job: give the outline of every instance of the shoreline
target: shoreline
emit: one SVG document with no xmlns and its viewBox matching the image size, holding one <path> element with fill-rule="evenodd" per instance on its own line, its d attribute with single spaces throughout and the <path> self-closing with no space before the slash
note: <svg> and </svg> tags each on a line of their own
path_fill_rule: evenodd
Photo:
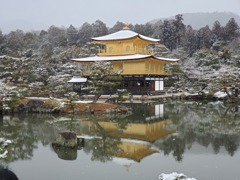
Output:
<svg viewBox="0 0 240 180">
<path fill-rule="evenodd" d="M 123 97 L 127 100 L 123 102 L 132 102 L 130 103 L 136 102 L 134 103 L 141 102 L 146 102 L 163 101 L 171 100 L 176 99 L 199 99 L 199 97 L 200 97 L 198 93 L 193 94 L 186 92 L 183 92 L 179 93 L 169 93 L 157 95 L 132 95 L 132 97 L 126 96 Z M 101 95 L 98 101 L 99 102 L 103 103 L 104 102 L 112 97 L 116 97 L 118 96 L 110 95 Z M 85 100 L 89 100 L 94 98 L 94 95 L 84 95 L 83 98 Z"/>
</svg>

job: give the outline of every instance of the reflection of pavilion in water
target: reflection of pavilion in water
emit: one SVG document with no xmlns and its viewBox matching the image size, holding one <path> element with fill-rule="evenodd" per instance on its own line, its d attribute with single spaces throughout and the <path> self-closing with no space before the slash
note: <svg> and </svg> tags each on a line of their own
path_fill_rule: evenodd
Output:
<svg viewBox="0 0 240 180">
<path fill-rule="evenodd" d="M 122 151 L 114 153 L 115 157 L 121 158 L 125 158 L 133 160 L 139 162 L 145 157 L 158 152 L 158 150 L 151 147 L 151 144 L 157 140 L 167 135 L 174 133 L 175 131 L 166 129 L 166 126 L 171 124 L 171 120 L 164 118 L 164 105 L 163 104 L 159 105 L 154 105 L 148 106 L 148 111 L 149 113 L 146 117 L 146 113 L 141 115 L 141 119 L 137 119 L 133 117 L 128 117 L 129 120 L 125 128 L 119 128 L 119 123 L 114 121 L 98 121 L 96 126 L 96 122 L 89 120 L 82 122 L 81 136 L 80 134 L 79 138 L 95 137 L 100 135 L 96 133 L 99 131 L 100 126 L 108 136 L 116 138 L 120 138 L 121 142 L 118 146 Z"/>
</svg>

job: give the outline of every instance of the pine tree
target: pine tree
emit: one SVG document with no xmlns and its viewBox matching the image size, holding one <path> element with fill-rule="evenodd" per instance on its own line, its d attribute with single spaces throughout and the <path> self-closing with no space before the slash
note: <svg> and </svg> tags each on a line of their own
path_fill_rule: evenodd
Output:
<svg viewBox="0 0 240 180">
<path fill-rule="evenodd" d="M 226 25 L 225 28 L 226 33 L 228 41 L 229 40 L 233 40 L 237 35 L 237 31 L 239 28 L 239 27 L 234 18 L 231 18 Z"/>
<path fill-rule="evenodd" d="M 68 44 L 71 45 L 76 45 L 78 38 L 78 32 L 76 28 L 72 25 L 70 25 L 68 29 L 67 27 L 67 31 L 66 34 L 67 32 L 67 36 Z"/>
<path fill-rule="evenodd" d="M 111 63 L 112 62 L 102 61 L 98 61 L 93 64 L 90 76 L 89 83 L 90 93 L 94 94 L 95 96 L 93 102 L 94 103 L 96 103 L 102 94 L 103 94 L 109 90 L 111 91 L 112 90 L 118 86 L 120 85 L 122 78 L 121 80 L 120 72 L 119 71 L 115 72 Z"/>
</svg>

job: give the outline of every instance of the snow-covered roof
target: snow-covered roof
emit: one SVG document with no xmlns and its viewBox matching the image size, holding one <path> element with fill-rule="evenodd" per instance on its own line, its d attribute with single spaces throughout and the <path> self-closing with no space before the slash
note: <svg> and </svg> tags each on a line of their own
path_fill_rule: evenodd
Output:
<svg viewBox="0 0 240 180">
<path fill-rule="evenodd" d="M 134 54 L 136 55 L 131 55 L 115 56 L 95 56 L 91 57 L 79 58 L 71 59 L 74 61 L 87 62 L 102 61 L 115 61 L 128 60 L 141 59 L 150 57 L 152 55 L 148 55 Z"/>
<path fill-rule="evenodd" d="M 117 32 L 103 36 L 92 38 L 92 40 L 99 41 L 103 41 L 120 40 L 129 39 L 131 38 L 138 37 L 144 40 L 152 42 L 158 42 L 161 40 L 159 39 L 151 38 L 140 34 L 133 31 L 126 29 L 122 29 L 124 30 L 121 30 Z"/>
<path fill-rule="evenodd" d="M 176 62 L 180 59 L 173 59 L 161 57 L 156 57 L 152 55 L 135 54 L 133 55 L 116 56 L 97 56 L 82 58 L 76 58 L 72 59 L 73 61 L 80 62 L 87 62 L 104 61 L 114 61 L 131 60 L 135 60 L 149 58 L 153 58 L 159 60 L 170 62 Z"/>
<path fill-rule="evenodd" d="M 73 78 L 67 82 L 72 83 L 80 83 L 88 81 L 86 80 L 88 79 L 83 77 L 77 76 L 73 76 L 75 77 L 71 77 Z"/>
<path fill-rule="evenodd" d="M 159 60 L 171 62 L 175 62 L 179 61 L 179 59 L 169 58 L 161 57 L 151 56 L 154 58 Z"/>
</svg>

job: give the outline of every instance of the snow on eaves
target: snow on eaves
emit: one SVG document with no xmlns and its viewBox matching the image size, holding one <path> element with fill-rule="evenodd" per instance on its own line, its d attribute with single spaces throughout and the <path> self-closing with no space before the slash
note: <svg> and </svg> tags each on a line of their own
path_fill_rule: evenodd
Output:
<svg viewBox="0 0 240 180">
<path fill-rule="evenodd" d="M 151 55 L 135 54 L 133 55 L 116 56 L 97 56 L 82 58 L 76 58 L 72 59 L 73 61 L 80 62 L 87 62 L 104 61 L 114 61 L 131 60 L 136 60 L 148 58 L 153 58 L 159 60 L 171 62 L 176 62 L 180 59 L 175 59 L 160 57 L 156 57 Z"/>
<path fill-rule="evenodd" d="M 161 40 L 159 39 L 152 38 L 139 34 L 137 35 L 142 39 L 149 41 L 155 42 L 159 42 Z"/>
<path fill-rule="evenodd" d="M 73 78 L 67 82 L 71 83 L 78 83 L 87 82 L 87 78 L 82 77 L 78 76 L 73 76 L 75 77 L 71 77 Z"/>
<path fill-rule="evenodd" d="M 92 38 L 92 40 L 97 41 L 104 41 L 121 40 L 128 39 L 136 37 L 142 38 L 141 39 L 153 42 L 159 42 L 160 40 L 161 39 L 157 39 L 148 37 L 145 36 L 130 30 L 120 30 L 120 31 L 110 34 L 103 36 Z"/>
<path fill-rule="evenodd" d="M 78 58 L 72 59 L 73 61 L 86 62 L 102 61 L 114 61 L 129 60 L 139 59 L 146 58 L 150 57 L 152 55 L 146 55 L 134 54 L 136 55 L 132 55 L 116 56 L 97 56 L 82 58 Z"/>
<path fill-rule="evenodd" d="M 169 58 L 159 57 L 153 56 L 153 58 L 164 61 L 174 62 L 178 62 L 179 60 L 180 59 Z"/>
</svg>

